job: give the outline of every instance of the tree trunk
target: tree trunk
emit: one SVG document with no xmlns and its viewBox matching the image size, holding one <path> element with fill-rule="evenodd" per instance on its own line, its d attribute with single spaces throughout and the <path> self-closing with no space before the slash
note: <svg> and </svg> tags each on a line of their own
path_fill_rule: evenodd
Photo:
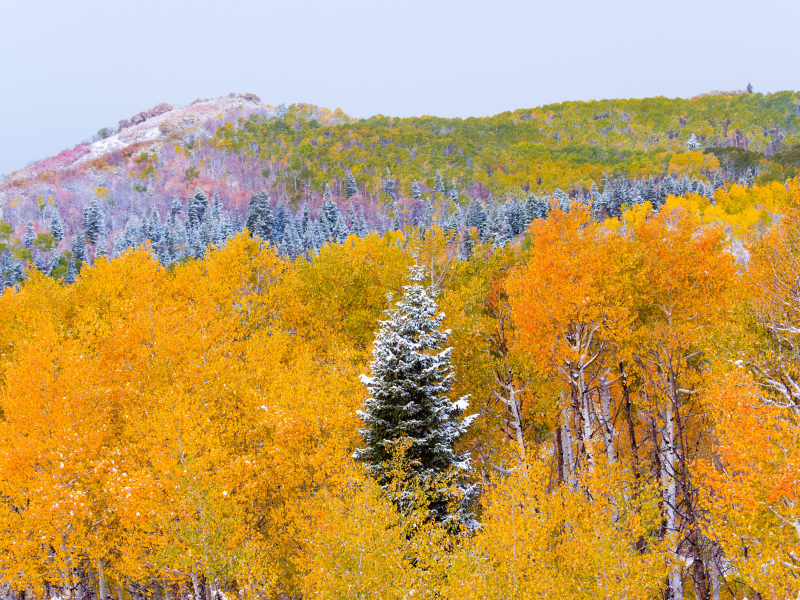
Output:
<svg viewBox="0 0 800 600">
<path fill-rule="evenodd" d="M 569 409 L 565 405 L 562 409 L 561 439 L 563 460 L 562 467 L 565 482 L 574 488 L 575 482 L 575 461 L 573 453 L 572 435 L 570 427 Z M 562 405 L 563 403 L 563 394 L 562 396 Z"/>
<path fill-rule="evenodd" d="M 712 542 L 710 566 L 710 577 L 712 600 L 720 600 L 720 595 L 721 591 L 720 584 L 720 577 L 721 575 L 719 565 L 719 547 L 716 542 Z"/>
<path fill-rule="evenodd" d="M 663 412 L 663 428 L 661 434 L 661 477 L 666 527 L 666 534 L 677 541 L 677 488 L 675 476 L 674 422 L 671 400 Z M 683 596 L 683 590 L 680 566 L 675 566 L 669 576 L 669 594 L 671 600 L 681 600 Z M 676 541 L 673 551 L 678 559 L 679 557 L 680 544 Z"/>
<path fill-rule="evenodd" d="M 616 456 L 614 440 L 616 436 L 616 432 L 612 422 L 611 411 L 611 394 L 606 377 L 601 377 L 599 384 L 599 393 L 601 401 L 601 411 L 603 422 L 602 424 L 607 458 L 609 463 L 614 463 Z"/>
<path fill-rule="evenodd" d="M 191 578 L 193 586 L 193 600 L 205 600 L 202 593 L 201 584 L 198 576 L 194 570 L 191 574 Z"/>
<path fill-rule="evenodd" d="M 109 596 L 107 583 L 104 572 L 104 561 L 100 559 L 97 566 L 98 572 L 98 586 L 99 600 L 106 600 Z"/>
</svg>

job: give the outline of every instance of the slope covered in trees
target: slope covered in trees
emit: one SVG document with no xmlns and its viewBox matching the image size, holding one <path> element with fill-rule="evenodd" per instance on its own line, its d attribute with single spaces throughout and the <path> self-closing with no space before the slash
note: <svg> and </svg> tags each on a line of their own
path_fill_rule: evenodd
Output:
<svg viewBox="0 0 800 600">
<path fill-rule="evenodd" d="M 312 107 L 292 107 L 225 125 L 185 146 L 141 150 L 115 167 L 97 164 L 11 184 L 0 228 L 0 533 L 0 582 L 17 598 L 216 599 L 217 594 L 250 598 L 498 598 L 788 598 L 800 592 L 798 278 L 800 252 L 800 180 L 772 181 L 767 154 L 738 174 L 723 166 L 722 153 L 753 152 L 698 131 L 671 150 L 653 149 L 660 171 L 635 179 L 620 161 L 603 179 L 562 187 L 501 188 L 501 169 L 472 184 L 447 161 L 413 168 L 416 156 L 385 163 L 380 152 L 403 148 L 378 136 L 357 162 L 346 148 L 291 169 L 300 148 L 364 125 Z M 710 108 L 748 106 L 758 95 L 675 101 Z M 482 125 L 467 135 L 508 145 L 516 133 L 494 134 Z M 317 183 L 302 168 L 333 169 L 334 154 L 344 172 Z M 385 136 L 394 136 L 395 123 L 372 120 Z M 541 153 L 561 151 L 553 139 L 536 143 Z"/>
<path fill-rule="evenodd" d="M 13 174 L 0 182 L 0 219 L 8 225 L 4 241 L 12 252 L 3 258 L 4 285 L 18 282 L 28 263 L 61 279 L 71 280 L 82 264 L 149 240 L 154 249 L 166 239 L 170 248 L 156 252 L 164 264 L 199 254 L 209 242 L 216 244 L 245 227 L 254 196 L 265 190 L 270 210 L 275 214 L 271 241 L 280 245 L 289 220 L 303 225 L 289 230 L 285 252 L 296 254 L 332 237 L 341 240 L 347 231 L 384 231 L 429 226 L 433 220 L 462 231 L 475 202 L 482 204 L 492 236 L 518 236 L 524 228 L 513 202 L 536 204 L 535 213 L 543 216 L 549 208 L 581 201 L 595 205 L 595 218 L 618 217 L 624 204 L 663 204 L 667 196 L 696 192 L 711 199 L 720 186 L 781 183 L 798 173 L 800 98 L 796 92 L 761 94 L 732 92 L 710 94 L 688 100 L 664 98 L 570 102 L 479 118 L 449 119 L 434 117 L 352 119 L 342 112 L 306 105 L 266 107 L 252 94 L 196 102 L 179 110 L 163 104 L 121 122 L 119 130 L 102 129 L 96 140 Z M 319 224 L 324 200 L 335 202 L 344 218 L 338 233 Z M 319 225 L 320 232 L 307 233 L 310 220 Z M 196 198 L 200 198 L 199 213 L 190 214 Z"/>
<path fill-rule="evenodd" d="M 202 258 L 164 268 L 148 249 L 126 249 L 113 261 L 101 257 L 67 286 L 36 271 L 0 298 L 0 485 L 1 577 L 17 594 L 135 598 L 238 593 L 248 597 L 355 598 L 381 591 L 381 597 L 482 598 L 553 597 L 672 598 L 794 597 L 798 588 L 797 354 L 798 183 L 792 183 L 777 199 L 783 217 L 769 228 L 759 221 L 735 230 L 698 212 L 698 200 L 670 198 L 660 212 L 634 209 L 600 224 L 582 202 L 531 222 L 524 242 L 498 246 L 477 240 L 468 260 L 461 258 L 457 235 L 434 226 L 424 232 L 373 234 L 323 244 L 311 259 L 283 257 L 271 243 L 240 233 Z M 440 503 L 443 496 L 466 499 L 447 479 L 421 479 L 412 424 L 387 435 L 395 384 L 415 395 L 471 396 L 467 419 L 450 438 L 479 497 L 468 507 Z M 351 456 L 366 443 L 381 448 L 382 470 L 375 482 Z M 478 524 L 459 530 L 438 516 L 467 509 Z M 376 339 L 379 318 L 406 285 L 407 293 Z M 746 262 L 736 262 L 733 232 L 746 241 Z M 357 415 L 360 408 L 371 413 L 376 435 L 367 434 Z M 376 351 L 368 393 L 357 376 L 368 372 L 373 341 Z M 441 349 L 442 327 L 448 328 L 451 350 Z M 437 344 L 413 342 L 418 334 L 437 337 Z M 427 294 L 434 293 L 443 316 L 438 316 Z M 449 411 L 467 406 L 435 400 Z M 364 404 L 367 393 L 387 404 Z M 446 423 L 420 425 L 429 434 Z M 417 279 L 407 286 L 410 265 Z"/>
</svg>

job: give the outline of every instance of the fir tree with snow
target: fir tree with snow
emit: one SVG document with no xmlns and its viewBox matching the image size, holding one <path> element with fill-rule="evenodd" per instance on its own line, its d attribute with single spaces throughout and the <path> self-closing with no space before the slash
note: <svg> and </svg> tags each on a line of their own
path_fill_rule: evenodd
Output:
<svg viewBox="0 0 800 600">
<path fill-rule="evenodd" d="M 345 184 L 344 195 L 346 199 L 356 195 L 358 195 L 358 188 L 356 180 L 352 172 L 347 172 L 345 180 Z"/>
<path fill-rule="evenodd" d="M 440 192 L 444 193 L 445 189 L 444 182 L 441 175 L 441 171 L 437 170 L 435 180 L 434 193 Z"/>
<path fill-rule="evenodd" d="M 487 212 L 480 199 L 476 198 L 471 203 L 466 223 L 467 227 L 476 227 L 482 239 L 486 234 L 488 217 Z"/>
<path fill-rule="evenodd" d="M 198 216 L 201 222 L 203 220 L 209 205 L 209 201 L 207 196 L 203 190 L 198 186 L 195 191 L 194 199 L 197 210 Z"/>
<path fill-rule="evenodd" d="M 413 199 L 417 199 L 418 200 L 422 198 L 422 193 L 419 185 L 417 181 L 413 181 L 411 191 L 411 195 Z"/>
<path fill-rule="evenodd" d="M 272 240 L 274 223 L 274 219 L 269 196 L 266 190 L 262 190 L 261 192 L 254 194 L 250 197 L 248 213 L 245 226 L 252 235 L 257 236 L 266 241 Z"/>
<path fill-rule="evenodd" d="M 701 149 L 701 143 L 697 140 L 696 135 L 692 133 L 687 143 L 687 150 L 692 151 L 696 151 Z"/>
<path fill-rule="evenodd" d="M 33 223 L 29 222 L 26 227 L 26 234 L 23 243 L 24 247 L 29 251 L 33 249 L 33 245 L 35 238 Z"/>
<path fill-rule="evenodd" d="M 55 208 L 52 214 L 50 226 L 50 232 L 57 241 L 61 241 L 64 236 L 64 231 L 63 226 L 58 209 Z"/>
<path fill-rule="evenodd" d="M 453 178 L 450 186 L 449 193 L 449 197 L 453 200 L 458 200 L 459 196 L 458 185 L 456 178 Z"/>
<path fill-rule="evenodd" d="M 453 387 L 454 375 L 450 359 L 451 348 L 444 347 L 451 331 L 442 329 L 443 313 L 439 313 L 434 292 L 422 284 L 426 277 L 425 267 L 415 266 L 410 269 L 411 284 L 404 287 L 403 296 L 394 308 L 388 309 L 376 335 L 370 376 L 361 375 L 369 393 L 364 410 L 357 413 L 366 426 L 358 431 L 367 447 L 355 450 L 354 458 L 364 463 L 369 474 L 388 492 L 396 491 L 392 500 L 401 511 L 406 511 L 415 500 L 415 490 L 427 490 L 429 516 L 455 529 L 470 520 L 469 509 L 477 494 L 477 485 L 466 482 L 470 464 L 469 455 L 456 453 L 455 443 L 467 430 L 474 417 L 460 418 L 469 403 L 466 395 L 453 403 L 447 396 Z M 410 477 L 399 488 L 392 476 L 391 464 L 396 443 L 411 442 L 405 454 L 411 469 Z"/>
</svg>

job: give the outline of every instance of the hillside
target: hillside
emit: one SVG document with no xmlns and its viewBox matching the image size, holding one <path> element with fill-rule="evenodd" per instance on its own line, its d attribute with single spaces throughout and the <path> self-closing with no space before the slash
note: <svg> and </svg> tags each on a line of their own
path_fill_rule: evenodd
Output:
<svg viewBox="0 0 800 600">
<path fill-rule="evenodd" d="M 596 218 L 618 217 L 623 209 L 646 201 L 657 207 L 671 194 L 697 193 L 713 201 L 714 192 L 724 185 L 783 182 L 800 172 L 800 94 L 786 91 L 768 95 L 734 92 L 703 95 L 689 100 L 664 98 L 568 102 L 481 118 L 449 119 L 434 117 L 353 119 L 342 112 L 309 105 L 269 106 L 252 94 L 197 101 L 177 109 L 165 103 L 121 121 L 118 130 L 100 130 L 93 140 L 15 172 L 0 182 L 0 219 L 6 223 L 5 241 L 14 252 L 0 261 L 5 284 L 19 280 L 21 266 L 28 262 L 63 279 L 72 260 L 92 263 L 97 254 L 115 254 L 148 241 L 165 264 L 201 254 L 208 243 L 218 244 L 246 226 L 257 193 L 267 199 L 259 211 L 275 213 L 267 238 L 293 256 L 319 247 L 325 239 L 344 239 L 349 232 L 383 231 L 436 223 L 459 231 L 476 224 L 482 237 L 510 239 L 521 234 L 529 221 L 554 206 L 579 201 L 594 204 Z M 333 200 L 326 223 L 320 219 L 323 199 Z M 342 214 L 342 227 L 334 232 L 338 211 Z M 196 198 L 199 216 L 189 214 Z"/>
<path fill-rule="evenodd" d="M 12 174 L 0 187 L 0 591 L 6 600 L 291 600 L 332 599 L 509 600 L 518 598 L 724 600 L 797 598 L 800 584 L 800 194 L 797 93 L 716 94 L 690 99 L 570 103 L 476 119 L 362 119 L 310 105 L 268 107 L 251 95 L 199 101 L 180 109 L 161 103 L 74 149 Z"/>
</svg>

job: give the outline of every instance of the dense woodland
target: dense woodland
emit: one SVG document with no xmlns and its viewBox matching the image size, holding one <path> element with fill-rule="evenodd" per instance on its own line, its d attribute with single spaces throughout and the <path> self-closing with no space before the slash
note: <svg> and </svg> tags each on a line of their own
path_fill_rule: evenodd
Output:
<svg viewBox="0 0 800 600">
<path fill-rule="evenodd" d="M 800 97 L 788 93 L 714 95 L 696 99 L 571 103 L 479 119 L 353 119 L 306 105 L 208 126 L 208 136 L 171 140 L 157 152 L 140 149 L 72 170 L 6 183 L 0 227 L 0 497 L 0 581 L 13 597 L 138 600 L 242 598 L 714 598 L 796 598 L 800 589 L 800 353 L 800 179 L 791 179 Z"/>
</svg>

